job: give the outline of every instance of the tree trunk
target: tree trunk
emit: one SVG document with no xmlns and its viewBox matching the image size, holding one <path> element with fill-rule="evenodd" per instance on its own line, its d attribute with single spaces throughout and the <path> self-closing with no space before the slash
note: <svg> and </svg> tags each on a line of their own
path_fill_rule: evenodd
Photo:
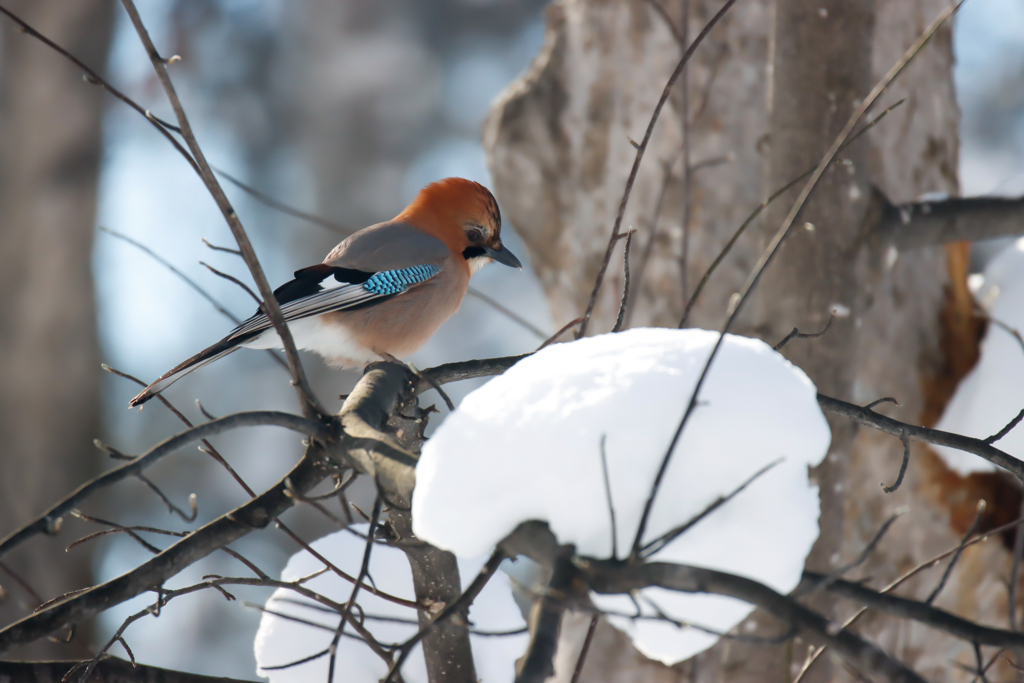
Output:
<svg viewBox="0 0 1024 683">
<path fill-rule="evenodd" d="M 943 7 L 946 0 L 907 0 L 889 3 L 791 0 L 751 0 L 737 4 L 699 49 L 690 65 L 685 98 L 678 83 L 647 150 L 622 227 L 638 229 L 631 254 L 634 295 L 631 325 L 677 326 L 687 296 L 736 229 L 767 195 L 815 165 L 856 106 Z M 976 355 L 977 331 L 966 296 L 963 245 L 898 252 L 871 236 L 882 206 L 872 187 L 896 203 L 912 201 L 925 192 L 957 192 L 957 109 L 952 83 L 951 25 L 945 25 L 873 109 L 876 113 L 906 96 L 907 101 L 835 160 L 732 331 L 777 343 L 794 327 L 817 332 L 835 309 L 838 317 L 826 337 L 791 341 L 784 352 L 827 393 L 859 403 L 894 395 L 901 404 L 888 413 L 904 421 L 933 420 Z M 586 306 L 635 152 L 630 140 L 639 140 L 682 48 L 672 33 L 688 23 L 690 40 L 721 6 L 720 0 L 671 0 L 654 7 L 655 0 L 564 0 L 550 7 L 546 45 L 532 67 L 495 105 L 484 135 L 499 202 L 526 242 L 558 323 L 577 317 Z M 887 496 L 878 483 L 893 484 L 903 455 L 900 441 L 833 420 L 834 444 L 827 459 L 813 474 L 822 496 L 821 537 L 807 563 L 824 572 L 855 557 L 898 506 L 911 507 L 859 572 L 880 586 L 956 543 L 971 521 L 978 496 L 1006 496 L 1005 482 L 961 480 L 924 449 L 915 450 L 905 483 Z M 800 640 L 774 647 L 727 641 L 673 669 L 641 661 L 624 637 L 602 623 L 582 676 L 591 681 L 678 680 L 789 681 L 805 660 L 808 646 Z M 937 603 L 973 620 L 1006 623 L 1005 592 L 998 577 L 1008 575 L 1009 553 L 997 540 L 970 548 Z M 869 616 L 860 627 L 867 636 L 933 681 L 969 679 L 952 661 L 974 665 L 970 646 L 917 626 Z M 789 207 L 795 191 L 784 197 L 743 236 L 710 281 L 687 324 L 718 329 L 731 294 L 737 291 Z M 590 328 L 595 334 L 611 328 L 622 285 L 611 269 Z M 588 620 L 564 627 L 558 678 L 569 680 Z M 810 680 L 849 680 L 850 674 L 826 655 L 810 671 Z M 745 634 L 777 635 L 779 626 L 757 612 L 738 630 Z M 934 570 L 907 584 L 906 593 L 923 598 L 939 579 Z M 814 604 L 841 620 L 852 614 L 852 605 Z M 690 216 L 685 240 L 681 217 Z"/>
<path fill-rule="evenodd" d="M 100 374 L 91 261 L 101 148 L 102 90 L 83 81 L 79 70 L 33 38 L 17 34 L 4 19 L 0 76 L 0 289 L 4 293 L 0 323 L 0 442 L 5 450 L 0 462 L 0 536 L 23 524 L 57 498 L 91 477 L 99 460 L 91 441 L 99 434 Z M 79 0 L 71 3 L 19 0 L 5 5 L 40 31 L 95 68 L 103 69 L 113 20 L 111 0 Z M 90 557 L 86 547 L 65 555 L 66 536 L 43 542 L 4 561 L 44 600 L 90 583 Z M 23 616 L 40 602 L 8 574 L 0 570 L 0 582 L 12 598 L 0 606 L 0 621 L 5 623 Z M 41 643 L 18 654 L 35 656 L 82 656 L 85 640 L 80 632 L 72 649 Z"/>
</svg>

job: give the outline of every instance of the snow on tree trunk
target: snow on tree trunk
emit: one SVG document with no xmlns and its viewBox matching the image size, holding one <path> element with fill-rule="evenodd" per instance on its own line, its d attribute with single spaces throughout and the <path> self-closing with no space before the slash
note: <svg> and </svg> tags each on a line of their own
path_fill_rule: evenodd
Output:
<svg viewBox="0 0 1024 683">
<path fill-rule="evenodd" d="M 735 230 L 768 194 L 815 165 L 861 99 L 946 4 L 945 0 L 849 3 L 838 0 L 746 0 L 737 4 L 702 44 L 665 108 L 636 181 L 622 229 L 636 228 L 631 255 L 634 294 L 630 325 L 677 326 L 685 299 Z M 834 308 L 840 315 L 825 338 L 791 341 L 784 353 L 807 372 L 823 392 L 860 403 L 894 395 L 901 405 L 882 410 L 904 421 L 934 420 L 977 351 L 964 285 L 962 245 L 896 252 L 868 235 L 881 204 L 874 187 L 895 203 L 912 201 L 926 192 L 957 193 L 958 113 L 952 81 L 951 27 L 945 25 L 873 109 L 876 113 L 906 96 L 907 101 L 840 157 L 822 182 L 734 330 L 776 343 L 795 326 L 806 332 L 822 328 Z M 634 154 L 658 98 L 683 49 L 673 32 L 693 38 L 722 4 L 716 0 L 665 0 L 660 14 L 651 0 L 563 0 L 549 8 L 546 44 L 530 70 L 503 94 L 486 124 L 485 141 L 496 193 L 509 219 L 526 241 L 558 325 L 582 314 L 602 258 Z M 977 497 L 1007 490 L 1000 480 L 962 480 L 924 448 L 915 448 L 906 481 L 896 493 L 886 495 L 878 484 L 894 482 L 903 450 L 900 441 L 836 420 L 831 455 L 814 473 L 822 489 L 822 534 L 807 566 L 824 572 L 855 557 L 897 506 L 911 507 L 859 572 L 880 586 L 956 543 L 971 521 Z M 1006 623 L 1005 590 L 999 583 L 1009 570 L 1009 554 L 997 540 L 970 548 L 937 603 L 970 619 Z M 809 647 L 800 640 L 773 648 L 728 640 L 681 666 L 696 681 L 788 681 L 799 668 Z M 868 616 L 860 628 L 931 681 L 970 679 L 950 662 L 974 662 L 969 646 L 916 625 Z M 752 225 L 714 275 L 686 324 L 717 329 L 731 294 L 738 289 L 792 202 L 793 191 Z M 679 672 L 642 661 L 622 635 L 602 623 L 588 657 L 584 678 L 592 681 L 675 680 Z M 590 331 L 607 331 L 614 320 L 621 288 L 621 245 L 613 258 Z M 560 680 L 570 678 L 589 619 L 569 616 L 557 662 Z M 843 680 L 849 674 L 824 656 L 804 680 Z M 745 634 L 778 635 L 780 625 L 756 612 L 738 631 Z M 907 594 L 925 597 L 939 578 L 933 571 L 908 584 Z M 819 602 L 814 604 L 840 620 L 852 614 L 850 604 Z"/>
</svg>

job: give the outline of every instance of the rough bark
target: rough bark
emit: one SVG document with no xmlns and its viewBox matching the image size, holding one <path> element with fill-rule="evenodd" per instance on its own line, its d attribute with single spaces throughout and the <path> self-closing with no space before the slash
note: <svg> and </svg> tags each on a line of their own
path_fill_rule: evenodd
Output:
<svg viewBox="0 0 1024 683">
<path fill-rule="evenodd" d="M 418 612 L 419 625 L 423 627 L 432 622 L 443 609 L 454 604 L 462 594 L 463 590 L 457 558 L 450 552 L 439 549 L 417 538 L 413 532 L 410 505 L 411 497 L 393 501 L 387 514 L 392 544 L 403 551 L 410 565 L 416 602 L 423 606 Z M 468 629 L 469 611 L 468 607 L 431 629 L 423 638 L 422 645 L 429 681 L 442 683 L 474 683 L 478 681 Z M 418 456 L 424 441 L 423 434 L 431 413 L 419 407 L 417 399 L 409 394 L 402 394 L 403 399 L 391 414 L 388 426 L 401 445 Z"/>
<path fill-rule="evenodd" d="M 0 323 L 0 442 L 5 446 L 0 464 L 0 536 L 22 524 L 57 497 L 89 478 L 98 460 L 91 441 L 99 434 L 99 361 L 91 259 L 101 147 L 102 90 L 84 83 L 78 70 L 37 41 L 18 35 L 4 20 L 0 74 L 0 289 L 4 293 Z M 100 70 L 105 63 L 112 23 L 111 0 L 84 0 L 72 3 L 20 0 L 6 5 L 42 32 Z M 11 558 L 10 565 L 45 598 L 89 584 L 90 561 L 87 549 L 67 556 L 58 542 L 43 551 Z M 0 580 L 15 598 L 0 606 L 0 621 L 5 623 L 24 614 L 21 603 L 38 604 L 4 575 Z M 81 649 L 62 649 L 43 643 L 24 653 L 35 655 L 82 654 Z"/>
<path fill-rule="evenodd" d="M 638 229 L 632 259 L 637 290 L 632 325 L 677 325 L 685 296 L 746 216 L 771 192 L 815 165 L 858 102 L 945 5 L 944 0 L 862 3 L 763 0 L 739 3 L 697 52 L 689 73 L 690 199 L 684 199 L 682 94 L 674 91 L 641 168 L 623 226 Z M 897 396 L 901 405 L 888 414 L 910 422 L 927 419 L 969 365 L 973 342 L 963 296 L 962 247 L 931 247 L 879 241 L 871 229 L 885 214 L 872 186 L 896 203 L 910 203 L 926 192 L 957 193 L 957 110 L 952 83 L 951 27 L 945 26 L 879 102 L 876 112 L 906 96 L 908 101 L 842 155 L 817 190 L 734 331 L 776 342 L 794 327 L 820 330 L 835 307 L 841 316 L 824 339 L 792 341 L 784 351 L 827 393 L 860 404 L 884 396 Z M 650 2 L 638 0 L 564 0 L 550 7 L 546 45 L 532 67 L 495 105 L 485 132 L 488 160 L 503 209 L 525 239 L 557 320 L 574 319 L 585 307 L 634 153 L 629 138 L 638 139 L 682 48 Z M 978 493 L 923 449 L 915 450 L 907 480 L 898 492 L 886 496 L 878 484 L 894 481 L 903 451 L 899 440 L 834 420 L 834 447 L 815 477 L 822 490 L 822 536 L 807 565 L 825 571 L 856 555 L 898 505 L 911 506 L 863 571 L 881 582 L 951 546 L 964 529 L 952 504 L 972 509 Z M 685 672 L 691 680 L 784 681 L 803 663 L 806 642 L 773 648 L 726 642 L 678 667 L 621 665 L 639 659 L 622 637 L 603 625 L 583 673 L 587 680 L 674 680 Z M 996 542 L 970 548 L 938 602 L 967 618 L 998 623 L 1006 620 L 998 577 L 1008 569 L 1008 553 Z M 968 645 L 889 618 L 871 618 L 864 628 L 868 636 L 931 680 L 970 678 L 949 663 L 957 658 L 969 663 Z M 713 277 L 688 324 L 717 329 L 731 294 L 737 290 L 789 206 L 785 198 L 741 239 Z M 621 281 L 611 277 L 602 292 L 592 329 L 596 334 L 612 327 Z M 719 1 L 692 0 L 689 39 L 720 6 Z M 564 649 L 578 652 L 587 619 L 562 630 Z M 843 680 L 848 674 L 822 660 L 811 670 L 817 680 Z M 668 18 L 681 27 L 683 0 L 661 3 Z M 690 214 L 688 256 L 681 268 L 683 213 Z M 937 578 L 926 576 L 909 587 L 910 594 L 926 595 Z M 769 620 L 756 613 L 740 630 L 755 633 Z M 576 659 L 560 655 L 559 677 L 567 680 Z M 668 169 L 670 174 L 658 217 L 653 215 Z M 653 240 L 650 261 L 643 265 L 646 240 Z"/>
</svg>

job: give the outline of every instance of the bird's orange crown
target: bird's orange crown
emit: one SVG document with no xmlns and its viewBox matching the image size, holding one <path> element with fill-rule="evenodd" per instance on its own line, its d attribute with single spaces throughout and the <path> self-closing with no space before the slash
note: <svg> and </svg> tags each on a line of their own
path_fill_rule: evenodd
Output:
<svg viewBox="0 0 1024 683">
<path fill-rule="evenodd" d="M 501 218 L 497 203 L 490 191 L 481 184 L 466 179 L 453 177 L 431 183 L 422 189 L 408 206 L 394 220 L 412 224 L 442 240 L 453 252 L 460 253 L 469 247 L 478 246 L 501 250 Z"/>
</svg>

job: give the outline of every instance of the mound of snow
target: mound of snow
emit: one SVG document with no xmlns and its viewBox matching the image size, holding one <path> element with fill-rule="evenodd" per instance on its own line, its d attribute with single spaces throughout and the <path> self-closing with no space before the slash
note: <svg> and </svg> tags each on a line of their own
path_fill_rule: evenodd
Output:
<svg viewBox="0 0 1024 683">
<path fill-rule="evenodd" d="M 425 445 L 419 465 L 413 503 L 414 530 L 419 537 L 467 558 L 486 554 L 523 520 L 546 520 L 561 543 L 574 543 L 581 555 L 610 557 L 612 537 L 600 452 L 604 439 L 616 516 L 619 557 L 628 552 L 653 480 L 702 369 L 719 335 L 703 330 L 638 329 L 547 347 L 467 396 Z M 643 540 L 649 541 L 686 522 L 770 463 L 782 460 L 735 498 L 653 556 L 655 560 L 694 564 L 748 576 L 786 594 L 798 584 L 806 556 L 818 534 L 818 490 L 808 482 L 808 467 L 821 461 L 830 443 L 830 431 L 816 401 L 816 390 L 805 374 L 761 341 L 727 335 L 701 391 L 700 402 L 677 445 Z M 747 604 L 725 598 L 645 589 L 640 601 L 645 614 L 655 614 L 655 605 L 673 618 L 720 631 L 730 630 L 753 609 Z M 658 621 L 612 618 L 646 655 L 671 664 L 708 648 L 718 638 L 693 628 L 682 629 Z M 596 604 L 610 611 L 633 614 L 634 603 L 625 596 L 594 596 Z"/>
<path fill-rule="evenodd" d="M 986 336 L 981 345 L 979 362 L 959 384 L 936 428 L 942 430 L 984 439 L 998 432 L 1015 417 L 1024 406 L 1024 347 L 1013 334 L 996 324 L 990 324 Z M 982 281 L 973 283 L 977 300 L 993 319 L 1024 333 L 1024 237 L 997 255 L 987 266 Z M 950 467 L 964 475 L 974 472 L 996 470 L 995 466 L 980 457 L 947 447 L 933 446 Z M 993 445 L 1018 458 L 1024 457 L 1024 428 L 1018 426 Z"/>
<path fill-rule="evenodd" d="M 279 588 L 267 600 L 265 609 L 323 625 L 319 628 L 264 612 L 255 640 L 257 675 L 271 679 L 271 683 L 302 683 L 326 681 L 329 663 L 327 656 L 292 667 L 268 670 L 261 667 L 285 665 L 316 654 L 329 646 L 340 617 L 290 589 Z M 500 632 L 525 628 L 525 622 L 512 597 L 508 577 L 498 572 L 489 582 L 472 606 L 469 614 L 474 630 Z M 525 633 L 509 636 L 471 635 L 477 674 L 482 681 L 513 681 L 515 660 L 526 650 L 528 637 Z M 416 611 L 361 590 L 356 601 L 366 615 L 365 625 L 380 643 L 387 646 L 402 642 L 418 631 L 416 624 L 382 621 L 381 617 L 416 621 Z M 334 681 L 338 683 L 376 683 L 387 675 L 388 665 L 362 642 L 351 637 L 356 634 L 349 624 L 338 647 Z M 377 590 L 408 600 L 415 600 L 410 567 L 403 551 L 378 543 L 372 551 L 369 571 Z M 312 548 L 338 567 L 353 576 L 359 573 L 366 541 L 347 531 L 340 531 L 313 542 Z M 348 601 L 353 585 L 328 571 L 301 585 L 339 603 Z M 323 564 L 304 550 L 291 557 L 281 576 L 281 581 L 294 581 L 322 570 Z M 422 649 L 417 649 L 402 668 L 403 679 L 409 683 L 428 683 Z M 459 567 L 464 589 L 475 577 L 487 558 L 459 561 Z M 367 524 L 352 527 L 365 534 Z"/>
</svg>

